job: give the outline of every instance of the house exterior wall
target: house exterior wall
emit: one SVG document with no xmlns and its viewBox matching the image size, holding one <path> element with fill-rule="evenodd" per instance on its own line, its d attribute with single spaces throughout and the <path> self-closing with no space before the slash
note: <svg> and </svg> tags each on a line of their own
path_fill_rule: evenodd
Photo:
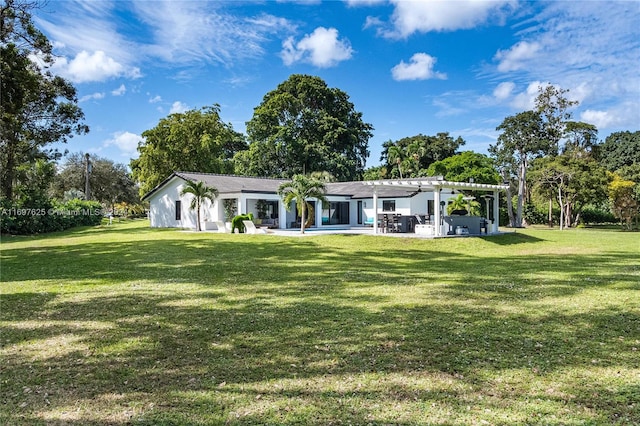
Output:
<svg viewBox="0 0 640 426">
<path fill-rule="evenodd" d="M 150 227 L 181 228 L 196 229 L 197 213 L 190 208 L 192 194 L 180 195 L 186 184 L 185 180 L 178 176 L 174 176 L 149 196 L 150 212 Z M 236 199 L 238 214 L 251 213 L 258 217 L 257 206 L 258 200 L 278 201 L 278 228 L 287 230 L 296 219 L 295 203 L 292 203 L 291 210 L 287 211 L 279 196 L 275 193 L 248 192 L 223 193 L 212 203 L 206 199 L 201 208 L 201 229 L 215 229 L 205 222 L 230 221 L 230 218 L 225 218 L 224 201 L 228 199 Z M 442 188 L 437 192 L 426 190 L 412 195 L 407 191 L 407 196 L 397 197 L 377 197 L 377 214 L 423 215 L 428 214 L 428 201 L 433 200 L 433 211 L 431 211 L 431 220 L 437 223 L 441 212 L 446 216 L 446 209 L 440 210 L 439 201 L 448 202 L 459 191 L 449 188 Z M 345 202 L 349 204 L 349 224 L 323 224 L 323 212 L 322 205 L 316 201 L 314 227 L 321 228 L 373 225 L 375 212 L 373 198 L 353 199 L 348 196 L 327 196 L 328 202 Z M 384 201 L 395 201 L 394 211 L 383 211 Z M 498 211 L 498 197 L 499 193 L 496 189 L 493 193 L 493 211 Z M 176 201 L 180 201 L 180 219 L 176 221 Z M 491 225 L 491 232 L 498 232 L 498 223 L 495 219 Z M 362 209 L 362 223 L 358 224 L 359 202 Z M 436 235 L 445 235 L 446 231 L 443 226 Z"/>
<path fill-rule="evenodd" d="M 185 181 L 179 177 L 175 177 L 168 182 L 157 192 L 151 196 L 149 200 L 150 208 L 150 223 L 151 227 L 171 228 L 195 226 L 195 217 L 189 217 L 192 213 L 189 208 L 189 203 L 180 193 L 184 187 Z M 181 220 L 176 220 L 176 206 L 175 201 L 181 201 Z"/>
<path fill-rule="evenodd" d="M 175 177 L 168 182 L 157 192 L 149 198 L 150 210 L 150 226 L 161 228 L 177 228 L 196 229 L 197 216 L 197 212 L 189 207 L 193 198 L 192 194 L 180 195 L 186 184 L 184 180 L 178 177 Z M 201 210 L 201 228 L 204 229 L 206 221 L 215 221 L 224 216 L 221 200 L 217 199 L 212 203 L 208 200 L 204 200 Z M 176 200 L 181 202 L 180 220 L 176 220 Z"/>
</svg>

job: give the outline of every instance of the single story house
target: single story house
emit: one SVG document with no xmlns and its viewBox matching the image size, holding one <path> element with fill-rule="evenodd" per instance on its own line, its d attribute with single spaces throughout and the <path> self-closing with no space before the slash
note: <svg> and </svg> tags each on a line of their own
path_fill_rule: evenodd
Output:
<svg viewBox="0 0 640 426">
<path fill-rule="evenodd" d="M 423 233 L 435 236 L 443 236 L 466 228 L 470 234 L 480 234 L 482 225 L 485 234 L 498 232 L 498 213 L 499 192 L 507 186 L 445 181 L 441 176 L 407 179 L 326 183 L 328 203 L 320 204 L 315 200 L 309 200 L 313 207 L 307 227 L 311 229 L 347 229 L 360 226 L 372 226 L 374 233 L 389 231 L 392 227 L 394 231 Z M 277 193 L 278 187 L 288 180 L 187 172 L 175 172 L 142 198 L 150 203 L 150 227 L 174 227 L 196 229 L 197 213 L 190 209 L 192 194 L 180 195 L 187 181 L 203 182 L 208 186 L 216 188 L 219 194 L 213 203 L 205 200 L 201 209 L 202 229 L 216 229 L 215 222 L 229 222 L 234 215 L 252 213 L 257 225 L 280 229 L 300 228 L 300 219 L 294 204 L 288 210 Z M 483 196 L 486 218 L 446 216 L 446 203 L 462 190 L 466 190 L 489 193 Z"/>
</svg>

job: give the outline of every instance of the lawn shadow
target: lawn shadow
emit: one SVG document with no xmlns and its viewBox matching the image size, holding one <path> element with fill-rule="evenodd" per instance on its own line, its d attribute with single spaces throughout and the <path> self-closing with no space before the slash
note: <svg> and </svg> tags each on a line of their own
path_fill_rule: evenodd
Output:
<svg viewBox="0 0 640 426">
<path fill-rule="evenodd" d="M 68 424 L 125 424 L 137 416 L 145 419 L 137 424 L 301 423 L 398 423 L 381 412 L 371 417 L 371 400 L 383 406 L 442 403 L 455 416 L 465 412 L 469 395 L 497 385 L 488 378 L 519 371 L 533 378 L 556 375 L 568 369 L 610 368 L 629 372 L 638 366 L 633 348 L 639 337 L 640 315 L 631 309 L 591 308 L 580 312 L 559 310 L 533 311 L 529 303 L 570 297 L 586 291 L 613 288 L 638 289 L 637 273 L 624 254 L 607 252 L 567 255 L 476 256 L 434 247 L 430 241 L 414 241 L 377 250 L 378 239 L 361 236 L 345 239 L 359 249 L 327 244 L 324 239 L 283 238 L 267 236 L 202 235 L 165 232 L 160 240 L 132 240 L 53 245 L 23 249 L 3 248 L 3 286 L 25 285 L 49 291 L 3 294 L 0 314 L 4 364 L 0 370 L 6 393 L 4 414 L 9 423 L 46 423 L 42 416 L 78 412 L 78 418 L 59 421 Z M 638 392 L 634 387 L 613 393 L 607 383 L 584 383 L 567 390 L 576 396 L 559 402 L 586 421 L 601 423 L 625 414 Z M 355 377 L 401 378 L 401 383 L 340 386 Z M 516 388 L 503 395 L 512 404 L 535 396 L 528 388 Z M 272 412 L 249 411 L 262 400 L 271 401 Z M 536 242 L 519 233 L 505 238 L 525 243 Z M 583 409 L 594 393 L 601 395 L 591 411 Z M 249 413 L 237 420 L 242 407 Z"/>
</svg>

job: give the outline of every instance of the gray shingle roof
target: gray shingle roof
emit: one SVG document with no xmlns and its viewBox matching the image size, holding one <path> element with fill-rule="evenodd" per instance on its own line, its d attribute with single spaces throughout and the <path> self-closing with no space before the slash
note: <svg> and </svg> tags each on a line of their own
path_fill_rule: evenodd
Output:
<svg viewBox="0 0 640 426">
<path fill-rule="evenodd" d="M 225 175 L 205 173 L 181 172 L 177 172 L 173 174 L 186 180 L 195 181 L 202 181 L 208 186 L 212 186 L 216 188 L 220 194 L 229 193 L 247 192 L 254 193 L 276 193 L 279 185 L 289 180 L 283 179 L 277 179 L 237 176 L 233 175 Z"/>
<path fill-rule="evenodd" d="M 203 182 L 208 186 L 215 187 L 220 194 L 237 193 L 264 193 L 275 194 L 282 183 L 290 181 L 287 179 L 277 179 L 206 173 L 186 172 L 176 172 L 143 197 L 145 199 L 152 195 L 174 176 L 190 181 Z M 353 182 L 339 182 L 326 184 L 328 196 L 345 196 L 353 198 L 371 198 L 373 194 L 373 188 L 364 184 L 359 181 Z M 382 198 L 389 197 L 397 198 L 404 197 L 411 197 L 413 193 L 404 188 L 392 187 L 380 187 L 378 190 L 378 197 Z"/>
</svg>

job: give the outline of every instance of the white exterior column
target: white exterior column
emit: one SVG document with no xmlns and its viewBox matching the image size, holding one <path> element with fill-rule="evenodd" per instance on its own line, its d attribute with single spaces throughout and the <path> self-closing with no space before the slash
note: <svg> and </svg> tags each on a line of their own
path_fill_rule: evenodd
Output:
<svg viewBox="0 0 640 426">
<path fill-rule="evenodd" d="M 236 200 L 238 212 L 239 216 L 241 214 L 245 214 L 246 212 L 246 201 L 244 197 L 242 196 L 241 196 L 236 199 Z"/>
<path fill-rule="evenodd" d="M 494 219 L 492 224 L 492 228 L 491 232 L 494 233 L 498 233 L 499 231 L 499 190 L 498 192 L 497 190 L 493 192 L 493 205 Z"/>
<path fill-rule="evenodd" d="M 315 217 L 315 221 L 314 224 L 319 228 L 323 227 L 322 226 L 322 212 L 323 208 L 322 201 L 318 199 L 316 199 Z"/>
<path fill-rule="evenodd" d="M 281 198 L 278 203 L 278 219 L 279 229 L 286 229 L 287 214 L 287 210 L 285 205 Z"/>
<path fill-rule="evenodd" d="M 373 187 L 373 210 L 374 214 L 373 221 L 373 231 L 374 235 L 378 235 L 378 223 L 377 219 L 378 215 L 378 204 L 377 187 L 375 184 Z"/>
<path fill-rule="evenodd" d="M 437 238 L 437 236 L 442 236 L 441 215 L 441 209 L 440 202 L 441 200 L 440 187 L 435 187 L 434 190 L 434 230 L 434 234 Z"/>
</svg>

